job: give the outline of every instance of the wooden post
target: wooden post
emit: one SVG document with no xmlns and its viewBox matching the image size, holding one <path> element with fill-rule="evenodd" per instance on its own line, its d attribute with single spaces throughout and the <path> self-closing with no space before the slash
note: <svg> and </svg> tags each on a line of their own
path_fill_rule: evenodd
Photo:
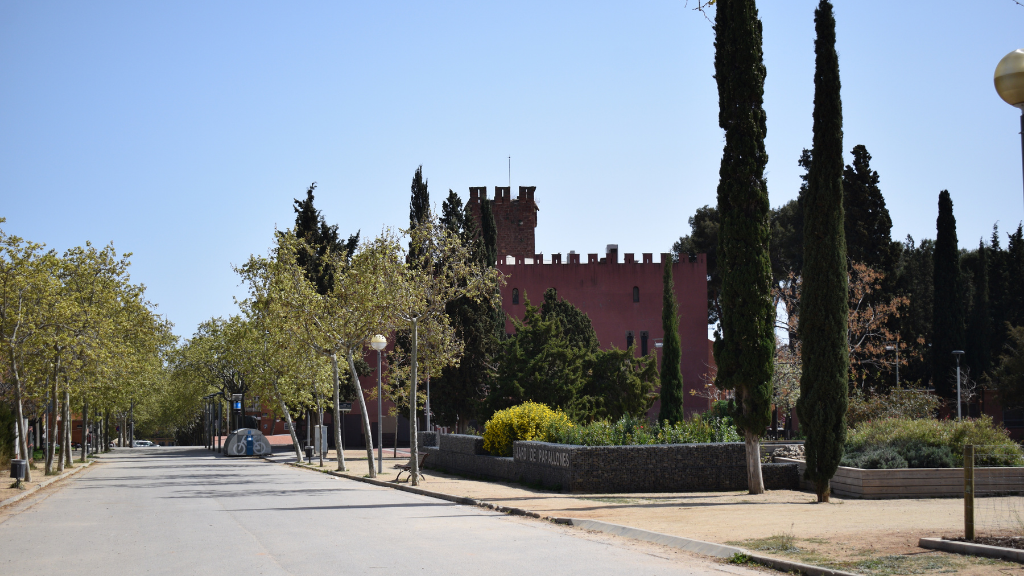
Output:
<svg viewBox="0 0 1024 576">
<path fill-rule="evenodd" d="M 974 445 L 965 445 L 964 452 L 964 502 L 965 524 L 965 539 L 972 542 L 975 538 L 974 507 L 975 484 L 974 463 Z"/>
</svg>

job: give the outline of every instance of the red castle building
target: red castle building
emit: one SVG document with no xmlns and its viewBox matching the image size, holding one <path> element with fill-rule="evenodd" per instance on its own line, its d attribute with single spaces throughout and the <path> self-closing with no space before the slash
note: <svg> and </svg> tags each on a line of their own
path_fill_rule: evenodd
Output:
<svg viewBox="0 0 1024 576">
<path fill-rule="evenodd" d="M 538 208 L 535 201 L 535 187 L 520 186 L 518 198 L 512 200 L 509 187 L 495 187 L 495 199 L 488 200 L 486 187 L 471 187 L 469 202 L 479 224 L 482 202 L 490 200 L 497 230 L 498 269 L 506 275 L 506 284 L 501 293 L 503 310 L 510 316 L 523 319 L 527 297 L 537 305 L 548 288 L 555 288 L 561 298 L 573 304 L 590 317 L 602 348 L 626 348 L 635 341 L 639 355 L 656 349 L 664 336 L 662 328 L 663 263 L 671 260 L 671 254 L 661 253 L 659 262 L 655 262 L 652 253 L 643 253 L 639 261 L 633 253 L 625 253 L 620 263 L 617 245 L 609 245 L 604 255 L 590 253 L 583 262 L 580 254 L 552 254 L 546 258 L 534 248 Z M 679 329 L 682 351 L 681 368 L 686 391 L 684 408 L 688 414 L 708 409 L 707 400 L 690 394 L 689 390 L 702 389 L 705 376 L 713 362 L 710 356 L 707 337 L 706 262 L 704 255 L 699 255 L 693 260 L 673 263 L 675 294 L 679 309 Z M 512 321 L 506 320 L 506 332 L 513 332 Z M 656 402 L 650 413 L 656 417 L 659 408 Z"/>
</svg>

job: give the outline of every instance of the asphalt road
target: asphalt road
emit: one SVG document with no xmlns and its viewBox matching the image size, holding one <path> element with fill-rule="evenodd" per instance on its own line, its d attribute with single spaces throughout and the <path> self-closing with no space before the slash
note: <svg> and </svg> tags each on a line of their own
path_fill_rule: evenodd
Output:
<svg viewBox="0 0 1024 576">
<path fill-rule="evenodd" d="M 154 448 L 117 451 L 18 511 L 0 511 L 0 573 L 20 576 L 72 574 L 79 576 L 160 574 L 272 575 L 285 574 L 525 575 L 544 574 L 597 576 L 619 574 L 641 575 L 755 573 L 742 568 L 719 564 L 655 546 L 506 515 L 258 460 L 217 457 L 202 449 Z"/>
</svg>

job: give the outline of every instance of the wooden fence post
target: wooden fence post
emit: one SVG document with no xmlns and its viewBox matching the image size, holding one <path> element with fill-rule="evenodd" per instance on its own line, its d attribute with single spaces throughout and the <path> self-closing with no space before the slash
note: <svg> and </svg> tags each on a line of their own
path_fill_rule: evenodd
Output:
<svg viewBox="0 0 1024 576">
<path fill-rule="evenodd" d="M 972 542 L 975 538 L 974 505 L 975 485 L 974 462 L 974 445 L 965 445 L 964 450 L 964 503 L 965 525 L 965 539 Z"/>
</svg>

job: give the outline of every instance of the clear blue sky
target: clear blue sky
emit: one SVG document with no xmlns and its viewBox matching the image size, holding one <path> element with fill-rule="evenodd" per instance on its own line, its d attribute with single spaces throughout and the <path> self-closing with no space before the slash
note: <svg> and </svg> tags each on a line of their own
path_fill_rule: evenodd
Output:
<svg viewBox="0 0 1024 576">
<path fill-rule="evenodd" d="M 361 229 L 364 236 L 407 223 L 410 178 L 421 163 L 438 206 L 450 187 L 466 198 L 469 186 L 507 185 L 508 156 L 512 157 L 511 186 L 536 185 L 540 214 L 536 247 L 543 252 L 602 252 L 606 243 L 619 243 L 620 252 L 663 252 L 688 229 L 686 219 L 699 205 L 714 204 L 723 136 L 718 126 L 711 23 L 684 2 L 536 3 L 27 2 L 0 1 L 0 210 L 5 230 L 62 250 L 89 240 L 134 253 L 133 278 L 148 285 L 150 297 L 186 337 L 205 318 L 234 312 L 232 297 L 244 295 L 230 266 L 269 248 L 273 229 L 294 224 L 291 201 L 317 180 L 317 206 L 346 234 Z M 938 191 L 951 190 L 961 246 L 974 247 L 997 220 L 1007 230 L 1024 218 L 1018 111 L 997 99 L 992 74 L 1001 56 L 1024 45 L 1024 8 L 1009 0 L 966 2 L 836 1 L 847 154 L 856 143 L 868 146 L 893 218 L 893 237 L 933 238 Z M 811 141 L 814 0 L 761 1 L 766 69 L 768 183 L 773 206 L 793 199 L 799 187 L 798 156 Z"/>
</svg>

